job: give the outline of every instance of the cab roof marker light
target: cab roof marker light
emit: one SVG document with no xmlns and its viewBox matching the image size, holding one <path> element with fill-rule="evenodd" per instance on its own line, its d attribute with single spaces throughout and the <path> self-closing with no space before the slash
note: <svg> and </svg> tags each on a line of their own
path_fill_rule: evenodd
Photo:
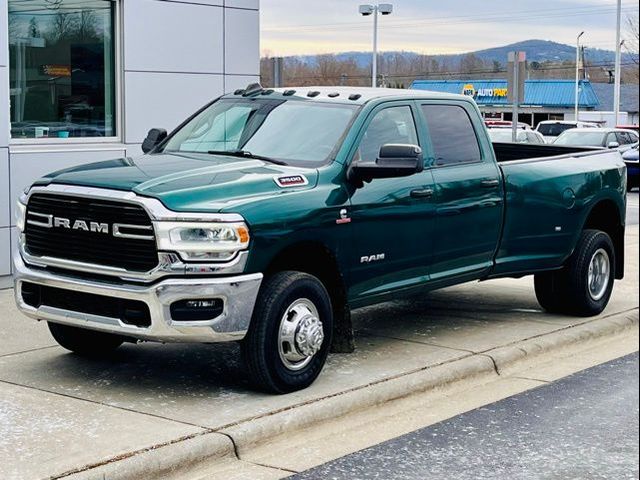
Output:
<svg viewBox="0 0 640 480">
<path fill-rule="evenodd" d="M 320 92 L 318 91 L 309 91 L 307 94 L 308 97 L 312 98 L 316 97 L 320 95 Z"/>
<path fill-rule="evenodd" d="M 287 90 L 282 94 L 285 96 L 291 96 L 295 94 L 296 92 L 296 90 Z"/>
</svg>

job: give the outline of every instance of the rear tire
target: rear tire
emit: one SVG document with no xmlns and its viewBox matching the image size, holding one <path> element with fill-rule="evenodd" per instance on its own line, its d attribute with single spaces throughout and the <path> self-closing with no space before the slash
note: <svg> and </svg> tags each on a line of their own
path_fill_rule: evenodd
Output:
<svg viewBox="0 0 640 480">
<path fill-rule="evenodd" d="M 612 292 L 615 275 L 615 251 L 610 237 L 604 232 L 597 230 L 586 230 L 582 233 L 574 252 L 562 270 L 537 274 L 535 278 L 536 295 L 540 304 L 545 310 L 555 313 L 565 313 L 578 316 L 594 316 L 600 314 L 608 304 Z"/>
<path fill-rule="evenodd" d="M 562 286 L 566 284 L 565 275 L 562 269 L 557 271 L 552 271 L 535 274 L 534 279 L 535 292 L 538 302 L 547 312 L 554 313 L 565 313 L 563 309 L 563 301 L 565 297 Z"/>
<path fill-rule="evenodd" d="M 253 384 L 263 391 L 281 394 L 304 389 L 314 381 L 322 370 L 330 348 L 333 325 L 333 316 L 330 298 L 324 286 L 316 277 L 302 272 L 284 271 L 275 274 L 265 279 L 260 291 L 248 333 L 241 345 L 243 359 Z"/>
<path fill-rule="evenodd" d="M 82 356 L 95 358 L 109 355 L 123 343 L 124 339 L 117 335 L 69 326 L 56 323 L 48 322 L 49 329 L 53 337 L 60 346 Z"/>
</svg>

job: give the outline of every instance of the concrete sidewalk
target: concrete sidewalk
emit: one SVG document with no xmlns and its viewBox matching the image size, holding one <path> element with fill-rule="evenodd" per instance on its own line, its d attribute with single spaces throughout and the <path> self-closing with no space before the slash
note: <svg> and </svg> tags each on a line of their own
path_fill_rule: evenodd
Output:
<svg viewBox="0 0 640 480">
<path fill-rule="evenodd" d="M 10 290 L 0 291 L 0 468 L 3 478 L 28 479 L 66 476 L 79 472 L 82 478 L 100 478 L 109 471 L 107 478 L 134 478 L 144 471 L 171 471 L 175 462 L 188 463 L 218 456 L 233 456 L 262 439 L 315 420 L 332 411 L 337 415 L 377 401 L 410 393 L 411 388 L 428 388 L 429 382 L 444 381 L 469 371 L 491 368 L 496 357 L 506 366 L 520 356 L 553 347 L 555 338 L 574 341 L 615 328 L 637 328 L 638 296 L 638 225 L 627 228 L 627 274 L 624 282 L 617 282 L 611 304 L 600 318 L 586 319 L 543 314 L 536 301 L 531 278 L 464 285 L 430 294 L 423 299 L 383 304 L 354 312 L 354 321 L 357 332 L 357 353 L 346 355 L 332 355 L 320 379 L 307 390 L 283 396 L 268 396 L 251 391 L 238 361 L 237 345 L 126 345 L 110 361 L 81 359 L 54 345 L 44 324 L 32 322 L 15 311 Z M 248 464 L 249 477 L 258 477 L 263 466 Z M 317 406 L 323 404 L 332 408 L 321 413 Z"/>
</svg>

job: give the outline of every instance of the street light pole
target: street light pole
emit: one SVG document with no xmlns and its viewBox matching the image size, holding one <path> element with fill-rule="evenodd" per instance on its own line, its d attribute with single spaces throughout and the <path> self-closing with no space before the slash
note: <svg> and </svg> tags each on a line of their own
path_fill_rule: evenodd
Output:
<svg viewBox="0 0 640 480">
<path fill-rule="evenodd" d="M 373 28 L 373 41 L 372 64 L 372 87 L 377 87 L 377 68 L 378 46 L 378 14 L 384 15 L 388 15 L 392 13 L 393 7 L 391 4 L 384 4 L 370 5 L 367 4 L 359 6 L 359 13 L 364 16 L 374 15 Z"/>
<path fill-rule="evenodd" d="M 615 125 L 619 124 L 620 97 L 621 79 L 621 35 L 621 0 L 617 0 L 616 39 L 615 67 L 614 90 L 614 111 Z"/>
<path fill-rule="evenodd" d="M 373 24 L 373 42 L 372 65 L 372 87 L 377 87 L 377 72 L 378 40 L 378 6 L 375 4 L 374 9 L 373 17 L 374 15 Z"/>
<path fill-rule="evenodd" d="M 583 31 L 577 36 L 576 45 L 576 56 L 575 79 L 575 92 L 574 111 L 575 121 L 578 122 L 579 108 L 579 73 L 580 51 L 580 39 L 585 32 Z"/>
</svg>

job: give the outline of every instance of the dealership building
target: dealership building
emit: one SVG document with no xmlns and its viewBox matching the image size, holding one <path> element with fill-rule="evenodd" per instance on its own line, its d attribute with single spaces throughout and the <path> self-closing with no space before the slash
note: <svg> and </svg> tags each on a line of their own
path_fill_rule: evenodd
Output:
<svg viewBox="0 0 640 480">
<path fill-rule="evenodd" d="M 220 95 L 259 80 L 259 0 L 0 0 L 0 287 L 7 284 L 10 271 L 10 252 L 16 238 L 13 208 L 17 197 L 34 179 L 48 172 L 90 162 L 141 154 L 141 143 L 151 127 L 172 129 L 201 106 Z"/>
<path fill-rule="evenodd" d="M 552 120 L 573 120 L 575 105 L 575 80 L 544 80 L 525 80 L 524 102 L 519 106 L 519 121 L 535 126 L 541 121 Z M 450 93 L 465 94 L 474 98 L 485 118 L 512 121 L 512 106 L 508 99 L 508 87 L 507 80 L 415 80 L 410 88 Z M 613 111 L 613 84 L 593 84 L 588 80 L 579 80 L 579 108 L 584 120 L 593 120 L 603 116 L 596 112 Z M 626 119 L 623 123 L 638 123 L 638 85 L 622 85 L 621 96 L 621 117 Z"/>
</svg>

